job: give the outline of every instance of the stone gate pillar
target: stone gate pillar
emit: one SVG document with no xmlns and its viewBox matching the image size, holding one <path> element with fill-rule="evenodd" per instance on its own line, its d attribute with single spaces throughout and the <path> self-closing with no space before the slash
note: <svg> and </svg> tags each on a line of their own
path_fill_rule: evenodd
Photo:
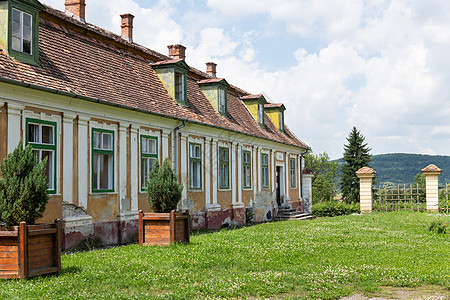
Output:
<svg viewBox="0 0 450 300">
<path fill-rule="evenodd" d="M 425 168 L 420 171 L 425 175 L 426 179 L 426 207 L 427 211 L 432 212 L 438 212 L 439 208 L 438 207 L 439 196 L 438 195 L 438 177 L 442 171 L 442 170 L 433 164 L 430 164 Z"/>
<path fill-rule="evenodd" d="M 372 205 L 373 201 L 372 196 L 372 180 L 376 173 L 376 171 L 371 168 L 367 167 L 363 167 L 356 172 L 356 174 L 360 180 L 360 207 L 361 213 L 372 213 Z"/>
<path fill-rule="evenodd" d="M 302 193 L 303 207 L 303 211 L 307 213 L 312 213 L 312 180 L 315 175 L 315 173 L 311 170 L 305 167 L 302 171 Z"/>
</svg>

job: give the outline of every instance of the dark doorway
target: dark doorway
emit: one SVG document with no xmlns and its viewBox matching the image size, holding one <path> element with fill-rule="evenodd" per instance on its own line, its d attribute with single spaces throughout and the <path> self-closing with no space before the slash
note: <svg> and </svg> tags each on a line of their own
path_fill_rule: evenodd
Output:
<svg viewBox="0 0 450 300">
<path fill-rule="evenodd" d="M 281 189 L 280 191 L 281 183 L 281 167 L 276 166 L 276 199 L 278 206 L 281 206 Z"/>
</svg>

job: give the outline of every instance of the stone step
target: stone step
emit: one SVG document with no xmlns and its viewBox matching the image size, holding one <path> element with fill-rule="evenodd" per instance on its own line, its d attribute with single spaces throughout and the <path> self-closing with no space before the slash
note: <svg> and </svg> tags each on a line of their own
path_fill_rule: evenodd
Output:
<svg viewBox="0 0 450 300">
<path fill-rule="evenodd" d="M 309 213 L 296 212 L 292 212 L 290 213 L 278 213 L 274 220 L 278 221 L 289 220 L 303 220 L 313 219 L 317 218 Z"/>
</svg>

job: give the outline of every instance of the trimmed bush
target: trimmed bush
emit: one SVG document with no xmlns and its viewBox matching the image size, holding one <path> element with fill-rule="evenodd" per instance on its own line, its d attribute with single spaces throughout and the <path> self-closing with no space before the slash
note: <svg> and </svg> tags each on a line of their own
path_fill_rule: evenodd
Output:
<svg viewBox="0 0 450 300">
<path fill-rule="evenodd" d="M 153 211 L 157 213 L 168 213 L 175 210 L 181 198 L 183 188 L 183 184 L 178 184 L 177 178 L 172 169 L 170 161 L 167 157 L 164 161 L 162 166 L 160 167 L 157 159 L 148 177 L 147 185 L 148 199 L 148 204 Z"/>
<path fill-rule="evenodd" d="M 359 203 L 353 204 L 347 204 L 342 202 L 334 201 L 325 201 L 327 202 L 322 202 L 312 205 L 312 214 L 319 217 L 330 217 L 344 215 L 348 215 L 354 213 L 360 213 L 360 207 Z"/>
<path fill-rule="evenodd" d="M 32 151 L 31 145 L 28 145 L 24 148 L 21 140 L 18 145 L 12 153 L 8 154 L 0 168 L 2 175 L 0 179 L 0 221 L 6 224 L 7 226 L 16 225 L 23 221 L 29 224 L 34 224 L 36 220 L 43 216 L 48 200 L 48 196 L 47 192 L 48 186 L 46 179 L 45 170 L 47 158 L 40 162 L 37 162 Z"/>
</svg>

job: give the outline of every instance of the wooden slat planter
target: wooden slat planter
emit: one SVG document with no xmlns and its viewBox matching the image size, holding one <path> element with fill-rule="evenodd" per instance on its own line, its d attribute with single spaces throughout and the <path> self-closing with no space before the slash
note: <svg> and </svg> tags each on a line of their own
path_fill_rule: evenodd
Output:
<svg viewBox="0 0 450 300">
<path fill-rule="evenodd" d="M 190 243 L 190 216 L 188 211 L 181 213 L 176 213 L 172 209 L 171 213 L 145 213 L 142 211 L 139 212 L 139 244 L 148 246 L 159 245 L 168 245 L 179 242 L 186 243 Z"/>
<path fill-rule="evenodd" d="M 61 225 L 60 220 L 56 220 L 55 223 L 42 224 L 36 225 L 27 225 L 22 221 L 19 226 L 4 227 L 0 227 L 0 278 L 16 278 L 25 279 L 35 276 L 55 273 L 60 274 L 61 270 Z"/>
</svg>

